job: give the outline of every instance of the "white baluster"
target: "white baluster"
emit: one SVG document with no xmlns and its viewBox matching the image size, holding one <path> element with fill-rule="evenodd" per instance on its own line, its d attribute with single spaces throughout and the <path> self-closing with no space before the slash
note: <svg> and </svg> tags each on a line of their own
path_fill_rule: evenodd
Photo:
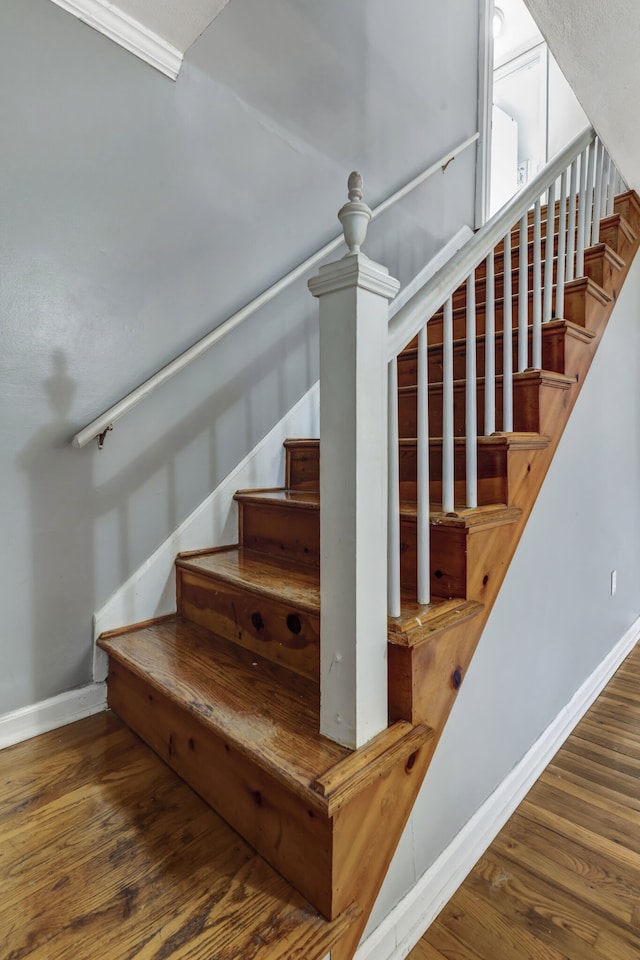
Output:
<svg viewBox="0 0 640 960">
<path fill-rule="evenodd" d="M 573 280 L 575 276 L 575 258 L 576 224 L 577 188 L 577 181 L 578 163 L 577 159 L 572 162 L 571 167 L 569 194 L 569 209 L 567 235 L 567 259 L 566 278 L 568 282 Z"/>
<path fill-rule="evenodd" d="M 562 172 L 561 181 L 561 189 L 559 215 L 558 236 L 557 271 L 556 294 L 556 308 L 555 313 L 556 317 L 561 318 L 564 316 L 564 291 L 566 266 L 565 259 L 566 237 L 566 211 L 567 189 L 567 170 Z"/>
<path fill-rule="evenodd" d="M 401 613 L 400 546 L 400 506 L 398 396 L 397 357 L 388 363 L 388 450 L 387 454 L 388 474 L 388 498 L 387 519 L 388 523 L 387 542 L 388 562 L 387 571 L 388 616 L 399 617 Z"/>
<path fill-rule="evenodd" d="M 519 372 L 526 370 L 528 365 L 528 243 L 528 218 L 526 213 L 520 220 L 519 249 L 518 290 L 518 368 Z"/>
<path fill-rule="evenodd" d="M 484 429 L 485 437 L 495 433 L 495 264 L 494 251 L 492 250 L 486 258 L 485 287 L 485 358 Z"/>
<path fill-rule="evenodd" d="M 512 267 L 511 244 L 511 231 L 505 235 L 503 244 L 504 250 L 504 266 L 503 271 L 504 279 L 503 314 L 503 430 L 510 433 L 513 429 L 513 354 L 512 331 Z"/>
<path fill-rule="evenodd" d="M 553 313 L 552 305 L 553 289 L 554 244 L 555 238 L 555 182 L 549 187 L 549 197 L 547 209 L 545 250 L 544 299 L 543 322 L 547 322 L 551 320 Z"/>
<path fill-rule="evenodd" d="M 534 204 L 534 233 L 533 256 L 533 299 L 532 322 L 532 367 L 540 370 L 542 365 L 541 356 L 541 343 L 542 303 L 542 264 L 541 241 L 541 202 L 539 198 Z M 548 245 L 549 241 L 547 233 L 546 244 Z M 553 244 L 553 237 L 551 243 Z"/>
<path fill-rule="evenodd" d="M 465 419 L 466 445 L 466 507 L 473 508 L 477 507 L 477 388 L 476 365 L 476 314 L 475 291 L 475 269 L 467 279 L 466 334 L 466 415 Z"/>
<path fill-rule="evenodd" d="M 429 480 L 429 435 L 428 412 L 428 371 L 427 324 L 418 333 L 417 453 L 417 603 L 426 604 L 430 603 L 430 552 L 429 539 L 430 503 Z"/>
<path fill-rule="evenodd" d="M 450 513 L 454 511 L 455 483 L 454 441 L 454 401 L 453 378 L 453 312 L 452 299 L 450 296 L 444 304 L 443 339 L 443 419 L 442 486 L 442 509 L 444 513 Z"/>
<path fill-rule="evenodd" d="M 596 156 L 598 149 L 598 141 L 596 137 L 592 142 L 589 148 L 588 164 L 587 168 L 586 199 L 585 236 L 585 249 L 589 247 L 591 243 L 596 241 L 592 240 L 593 210 L 593 197 L 594 179 Z"/>
<path fill-rule="evenodd" d="M 576 277 L 580 277 L 584 276 L 584 260 L 585 238 L 588 220 L 587 213 L 587 170 L 589 150 L 587 146 L 581 155 L 580 160 L 580 192 L 578 204 L 578 223 L 577 240 L 576 263 Z"/>
<path fill-rule="evenodd" d="M 607 192 L 607 197 L 606 216 L 611 216 L 614 212 L 614 201 L 616 193 L 617 169 L 611 157 L 608 157 L 609 161 L 609 174 Z"/>
<path fill-rule="evenodd" d="M 594 209 L 592 229 L 592 245 L 599 243 L 600 221 L 602 214 L 602 202 L 604 155 L 604 149 L 603 144 L 599 141 L 596 162 L 596 173 L 594 197 Z"/>
</svg>

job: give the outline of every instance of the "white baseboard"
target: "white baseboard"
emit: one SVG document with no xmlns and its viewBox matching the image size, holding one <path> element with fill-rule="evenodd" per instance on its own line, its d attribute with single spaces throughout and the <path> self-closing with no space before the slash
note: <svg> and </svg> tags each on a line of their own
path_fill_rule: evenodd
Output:
<svg viewBox="0 0 640 960">
<path fill-rule="evenodd" d="M 95 683 L 19 709 L 0 717 L 0 749 L 12 745 L 86 717 L 106 709 L 106 685 Z"/>
<path fill-rule="evenodd" d="M 183 52 L 117 7 L 111 0 L 53 0 L 54 3 L 155 68 L 173 80 L 177 79 L 183 60 Z"/>
<path fill-rule="evenodd" d="M 354 960 L 404 960 L 511 816 L 562 745 L 640 638 L 640 617 L 579 689 L 495 791 L 476 812 L 445 850 L 408 893 L 359 947 Z"/>
</svg>

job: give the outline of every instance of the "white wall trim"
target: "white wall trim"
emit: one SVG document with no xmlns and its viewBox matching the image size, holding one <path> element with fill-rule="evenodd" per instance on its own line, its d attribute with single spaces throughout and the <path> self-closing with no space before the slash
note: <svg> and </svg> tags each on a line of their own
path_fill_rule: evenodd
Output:
<svg viewBox="0 0 640 960">
<path fill-rule="evenodd" d="M 481 0 L 479 7 L 478 85 L 478 116 L 477 123 L 479 134 L 476 157 L 476 182 L 475 225 L 478 229 L 485 223 L 489 216 L 491 172 L 491 131 L 493 88 L 494 49 L 493 26 L 494 0 Z"/>
<path fill-rule="evenodd" d="M 173 80 L 177 79 L 183 60 L 183 52 L 149 29 L 143 24 L 129 16 L 108 0 L 51 0 L 57 5 L 129 51 Z"/>
<path fill-rule="evenodd" d="M 0 749 L 12 745 L 86 717 L 106 709 L 106 685 L 94 683 L 59 695 L 0 716 Z"/>
<path fill-rule="evenodd" d="M 505 824 L 562 745 L 640 638 L 640 618 L 638 618 L 602 662 L 587 679 L 520 761 L 466 824 L 449 845 L 410 891 L 361 945 L 354 960 L 404 960 Z"/>
</svg>

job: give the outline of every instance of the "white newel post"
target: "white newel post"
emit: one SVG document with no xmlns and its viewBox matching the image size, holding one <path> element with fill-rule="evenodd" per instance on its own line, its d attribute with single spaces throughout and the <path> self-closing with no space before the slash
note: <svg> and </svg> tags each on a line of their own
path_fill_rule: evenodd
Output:
<svg viewBox="0 0 640 960">
<path fill-rule="evenodd" d="M 388 303 L 398 292 L 399 284 L 386 269 L 359 252 L 372 212 L 362 200 L 362 177 L 353 172 L 349 179 L 349 202 L 339 212 L 349 252 L 340 260 L 321 268 L 318 275 L 309 282 L 309 290 L 320 300 L 320 381 L 321 653 L 320 660 L 321 732 L 335 741 L 355 749 L 387 726 L 387 349 Z"/>
</svg>

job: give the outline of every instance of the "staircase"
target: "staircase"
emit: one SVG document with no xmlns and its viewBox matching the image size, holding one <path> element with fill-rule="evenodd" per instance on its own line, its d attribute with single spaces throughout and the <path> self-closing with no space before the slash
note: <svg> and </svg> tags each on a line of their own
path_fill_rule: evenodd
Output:
<svg viewBox="0 0 640 960">
<path fill-rule="evenodd" d="M 455 699 L 640 240 L 640 200 L 633 191 L 616 197 L 613 214 L 600 220 L 600 241 L 585 252 L 585 276 L 566 283 L 564 316 L 542 325 L 542 369 L 514 374 L 513 431 L 502 432 L 501 378 L 496 381 L 496 433 L 485 437 L 478 422 L 477 508 L 464 508 L 465 458 L 466 285 L 453 294 L 454 435 L 455 510 L 442 513 L 443 314 L 435 313 L 428 326 L 431 603 L 417 604 L 417 347 L 411 342 L 398 359 L 402 612 L 388 622 L 389 727 L 355 751 L 319 735 L 320 563 L 319 440 L 288 439 L 284 489 L 238 491 L 239 543 L 177 557 L 177 614 L 102 635 L 99 644 L 109 654 L 108 705 L 287 879 L 332 926 L 331 960 L 349 960 L 353 955 Z M 503 369 L 504 244 L 495 247 L 495 369 Z M 486 274 L 483 264 L 475 271 L 477 370 L 484 369 Z M 305 941 L 304 960 L 324 959 L 328 941 L 326 934 Z M 520 267 L 515 232 L 511 282 L 514 326 Z M 482 408 L 485 382 L 477 378 L 478 411 Z M 533 277 L 533 220 L 528 268 Z M 250 956 L 274 957 L 267 947 Z"/>
</svg>

